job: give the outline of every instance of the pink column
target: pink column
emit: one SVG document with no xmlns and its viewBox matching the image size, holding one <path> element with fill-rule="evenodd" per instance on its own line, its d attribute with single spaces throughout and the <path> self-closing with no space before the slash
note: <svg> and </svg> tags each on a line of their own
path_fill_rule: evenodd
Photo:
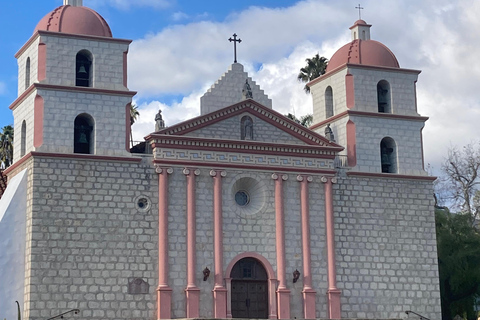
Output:
<svg viewBox="0 0 480 320">
<path fill-rule="evenodd" d="M 283 193 L 283 182 L 288 179 L 288 175 L 281 175 L 273 174 L 271 178 L 275 180 L 275 200 L 276 222 L 276 238 L 277 272 L 278 283 L 277 294 L 278 315 L 278 319 L 290 319 L 290 292 L 286 285 L 286 273 L 285 250 L 285 227 L 284 216 Z"/>
<path fill-rule="evenodd" d="M 298 175 L 296 179 L 300 182 L 301 212 L 302 245 L 303 261 L 303 299 L 304 315 L 305 319 L 316 319 L 316 292 L 313 288 L 312 283 L 311 258 L 310 233 L 309 208 L 309 190 L 308 183 L 314 180 L 309 176 L 304 176 Z"/>
<path fill-rule="evenodd" d="M 325 195 L 326 235 L 327 249 L 328 271 L 328 289 L 327 293 L 328 297 L 328 315 L 330 319 L 341 319 L 341 308 L 340 297 L 341 291 L 336 286 L 336 268 L 335 264 L 336 260 L 335 255 L 334 228 L 334 218 L 333 195 L 332 183 L 336 183 L 336 178 L 328 177 L 322 177 L 321 181 L 325 184 Z"/>
<path fill-rule="evenodd" d="M 221 171 L 211 170 L 209 174 L 213 177 L 214 183 L 214 205 L 213 203 L 214 211 L 214 262 L 215 266 L 214 273 L 214 287 L 213 291 L 214 303 L 214 318 L 227 318 L 227 290 L 223 284 L 223 222 L 222 199 L 222 177 L 226 177 L 226 171 Z"/>
<path fill-rule="evenodd" d="M 182 172 L 186 175 L 187 181 L 187 286 L 185 290 L 186 294 L 186 318 L 199 318 L 199 303 L 200 289 L 196 286 L 195 281 L 196 251 L 196 215 L 195 208 L 196 210 L 195 201 L 195 176 L 200 174 L 200 170 L 193 170 L 185 168 Z"/>
<path fill-rule="evenodd" d="M 159 190 L 158 194 L 159 198 L 159 204 L 158 208 L 159 212 L 159 240 L 158 259 L 159 281 L 157 292 L 157 319 L 171 319 L 172 290 L 168 285 L 168 174 L 174 173 L 172 168 L 162 168 L 157 166 L 156 171 L 159 177 Z"/>
</svg>

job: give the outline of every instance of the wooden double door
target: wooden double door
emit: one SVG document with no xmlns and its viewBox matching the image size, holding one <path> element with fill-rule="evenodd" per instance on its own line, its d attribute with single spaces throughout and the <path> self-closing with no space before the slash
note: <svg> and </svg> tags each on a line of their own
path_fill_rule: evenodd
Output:
<svg viewBox="0 0 480 320">
<path fill-rule="evenodd" d="M 268 319 L 268 309 L 269 305 L 268 300 L 268 281 L 266 272 L 262 265 L 255 259 L 251 258 L 246 258 L 239 261 L 234 267 L 232 271 L 231 296 L 232 318 L 238 318 L 261 319 Z"/>
</svg>

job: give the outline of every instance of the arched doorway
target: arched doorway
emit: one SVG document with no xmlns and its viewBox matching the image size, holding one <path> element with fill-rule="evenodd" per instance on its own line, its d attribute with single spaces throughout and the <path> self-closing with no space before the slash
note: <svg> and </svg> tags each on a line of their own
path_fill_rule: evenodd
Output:
<svg viewBox="0 0 480 320">
<path fill-rule="evenodd" d="M 267 319 L 269 315 L 269 303 L 268 280 L 267 272 L 259 260 L 249 257 L 239 260 L 233 267 L 230 275 L 231 279 L 231 310 L 233 319 L 234 318 Z"/>
</svg>

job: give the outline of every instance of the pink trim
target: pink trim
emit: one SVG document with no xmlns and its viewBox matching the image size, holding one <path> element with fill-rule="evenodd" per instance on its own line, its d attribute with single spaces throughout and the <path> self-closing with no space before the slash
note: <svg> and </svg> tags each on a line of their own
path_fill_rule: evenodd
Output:
<svg viewBox="0 0 480 320">
<path fill-rule="evenodd" d="M 267 273 L 269 285 L 269 292 L 268 290 L 269 298 L 269 319 L 277 319 L 277 304 L 275 292 L 276 290 L 277 281 L 275 277 L 275 272 L 268 260 L 261 255 L 257 253 L 253 252 L 245 252 L 236 256 L 229 264 L 226 269 L 225 275 L 225 279 L 227 286 L 227 318 L 232 318 L 231 309 L 231 272 L 235 264 L 239 261 L 244 258 L 250 257 L 259 260 L 265 269 Z"/>
<path fill-rule="evenodd" d="M 39 82 L 40 82 L 46 79 L 46 74 L 47 66 L 46 68 L 47 60 L 47 47 L 45 43 L 39 43 L 38 50 L 38 61 L 37 78 Z"/>
<path fill-rule="evenodd" d="M 125 147 L 127 152 L 130 152 L 130 142 L 131 128 L 130 115 L 130 111 L 131 103 L 128 103 L 125 108 L 125 126 L 126 132 L 125 143 Z"/>
<path fill-rule="evenodd" d="M 32 91 L 36 89 L 55 90 L 70 92 L 98 93 L 103 94 L 124 96 L 133 97 L 137 93 L 133 91 L 125 91 L 111 90 L 91 88 L 83 87 L 79 87 L 63 86 L 43 84 L 38 83 L 34 83 L 17 98 L 9 107 L 11 110 L 15 110 L 15 109 Z"/>
<path fill-rule="evenodd" d="M 162 168 L 160 173 L 158 174 L 159 182 L 158 198 L 159 200 L 158 210 L 159 218 L 159 239 L 158 258 L 159 282 L 157 290 L 157 319 L 171 319 L 172 291 L 168 284 L 168 267 L 169 263 L 168 246 L 168 173 L 166 168 Z"/>
<path fill-rule="evenodd" d="M 164 136 L 164 138 L 173 141 L 183 141 L 189 143 L 184 145 L 180 144 L 153 142 L 152 148 L 190 149 L 210 151 L 215 151 L 241 153 L 282 156 L 295 156 L 305 158 L 335 159 L 335 152 L 343 151 L 343 148 L 336 149 L 332 149 L 324 151 L 323 147 L 286 145 L 274 145 L 263 143 L 254 143 L 237 141 L 237 142 L 230 140 L 212 140 L 212 144 L 208 144 L 208 140 L 191 137 L 181 137 L 180 139 L 170 138 L 172 136 Z M 309 150 L 326 152 L 324 154 L 314 153 L 303 153 L 298 151 L 309 151 Z M 264 148 L 271 148 L 274 150 L 267 150 Z M 210 146 L 214 143 L 219 146 Z M 200 143 L 204 143 L 206 145 L 201 145 Z M 248 147 L 250 145 L 253 147 Z"/>
<path fill-rule="evenodd" d="M 4 175 L 8 175 L 17 168 L 19 167 L 28 160 L 32 157 L 32 151 L 21 158 L 13 164 L 4 170 L 3 173 Z"/>
<path fill-rule="evenodd" d="M 333 69 L 328 71 L 328 72 L 321 76 L 311 81 L 306 84 L 310 87 L 321 81 L 330 77 L 339 72 L 344 70 L 346 68 L 356 68 L 369 69 L 383 71 L 388 71 L 408 73 L 420 74 L 422 72 L 419 70 L 400 68 L 394 68 L 378 66 L 372 66 L 359 64 L 349 63 L 344 63 Z"/>
<path fill-rule="evenodd" d="M 417 80 L 415 80 L 414 83 L 414 90 L 415 106 L 415 112 L 419 113 L 418 112 L 417 103 Z"/>
<path fill-rule="evenodd" d="M 214 318 L 227 318 L 227 291 L 223 284 L 223 222 L 222 199 L 222 170 L 216 170 L 213 177 L 214 183 L 214 199 L 213 203 L 214 213 L 214 262 L 215 266 L 214 273 L 214 282 L 215 282 L 213 291 L 214 301 Z"/>
<path fill-rule="evenodd" d="M 301 222 L 302 236 L 302 246 L 303 268 L 303 291 L 302 291 L 304 299 L 304 315 L 305 319 L 316 319 L 316 306 L 315 302 L 316 298 L 316 293 L 313 289 L 312 284 L 311 261 L 310 231 L 309 206 L 309 194 L 308 179 L 305 175 L 300 183 Z"/>
<path fill-rule="evenodd" d="M 284 210 L 283 197 L 284 199 L 283 188 L 283 180 L 281 176 L 277 174 L 277 177 L 275 181 L 275 206 L 276 228 L 276 241 L 277 269 L 278 287 L 277 291 L 278 309 L 278 319 L 290 319 L 290 292 L 286 285 L 286 273 L 285 250 L 285 233 Z"/>
<path fill-rule="evenodd" d="M 354 122 L 350 120 L 349 119 L 346 125 L 347 145 L 347 162 L 350 168 L 351 167 L 355 167 L 357 162 L 356 153 L 356 126 Z"/>
<path fill-rule="evenodd" d="M 345 112 L 340 113 L 329 118 L 316 124 L 311 126 L 310 129 L 313 130 L 320 127 L 325 126 L 328 124 L 333 122 L 334 121 L 342 118 L 348 116 L 348 111 L 343 111 Z"/>
<path fill-rule="evenodd" d="M 333 193 L 332 182 L 332 178 L 326 178 L 327 180 L 324 185 L 325 187 L 325 208 L 326 230 L 327 253 L 328 275 L 328 296 L 329 300 L 328 307 L 328 313 L 329 319 L 341 319 L 341 314 L 340 299 L 331 299 L 330 293 L 339 292 L 336 285 L 336 273 L 335 242 L 334 219 Z"/>
<path fill-rule="evenodd" d="M 34 102 L 34 139 L 33 144 L 34 148 L 39 148 L 43 143 L 43 136 L 44 108 L 44 100 L 42 96 L 36 95 Z"/>
<path fill-rule="evenodd" d="M 199 318 L 199 292 L 200 292 L 195 283 L 196 249 L 196 214 L 195 191 L 195 169 L 185 169 L 187 182 L 187 288 L 185 289 L 187 306 L 186 315 L 187 318 Z"/>
<path fill-rule="evenodd" d="M 413 180 L 434 181 L 438 178 L 437 177 L 431 176 L 423 176 L 405 175 L 390 173 L 380 173 L 358 172 L 347 172 L 347 176 L 359 176 L 363 177 L 380 178 L 396 179 Z"/>
<path fill-rule="evenodd" d="M 353 109 L 355 106 L 355 101 L 354 82 L 354 77 L 352 74 L 348 73 L 345 77 L 346 97 L 346 105 L 348 109 Z"/>
<path fill-rule="evenodd" d="M 33 34 L 30 38 L 19 50 L 15 55 L 15 58 L 19 59 L 18 58 L 40 35 L 45 36 L 52 36 L 72 38 L 78 39 L 93 40 L 105 42 L 117 43 L 121 43 L 129 45 L 132 41 L 132 40 L 112 38 L 106 37 L 102 37 L 83 35 L 54 32 L 49 31 L 39 30 Z"/>
<path fill-rule="evenodd" d="M 212 167 L 212 166 L 224 168 L 250 169 L 270 171 L 289 172 L 303 173 L 320 174 L 334 174 L 338 171 L 334 170 L 309 169 L 305 169 L 298 167 L 287 167 L 285 166 L 281 167 L 271 166 L 245 165 L 226 164 L 222 164 L 219 166 L 218 162 L 210 162 L 187 161 L 165 160 L 156 159 L 152 161 L 156 164 L 169 165 L 187 166 L 204 167 Z"/>
<path fill-rule="evenodd" d="M 322 143 L 326 146 L 341 147 L 334 143 L 330 142 L 324 137 L 316 133 L 311 131 L 292 120 L 277 112 L 264 106 L 253 100 L 249 99 L 224 108 L 217 111 L 188 120 L 168 128 L 162 130 L 157 134 L 182 135 L 191 132 L 245 112 L 247 112 L 276 127 L 286 132 L 300 140 L 310 145 L 317 145 Z M 296 128 L 298 132 L 294 131 L 292 128 L 288 128 L 287 125 Z M 260 109 L 263 113 L 255 109 L 256 108 Z"/>
<path fill-rule="evenodd" d="M 123 53 L 123 83 L 124 87 L 128 89 L 127 83 L 128 81 L 128 50 Z"/>
</svg>

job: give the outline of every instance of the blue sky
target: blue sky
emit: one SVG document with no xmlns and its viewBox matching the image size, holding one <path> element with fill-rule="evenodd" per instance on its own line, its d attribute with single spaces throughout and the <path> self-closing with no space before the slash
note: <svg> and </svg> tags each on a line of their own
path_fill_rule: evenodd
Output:
<svg viewBox="0 0 480 320">
<path fill-rule="evenodd" d="M 306 58 L 319 53 L 329 59 L 338 48 L 351 40 L 349 28 L 358 17 L 358 1 L 306 0 L 244 0 L 240 1 L 220 0 L 198 1 L 176 0 L 84 0 L 84 5 L 93 8 L 107 20 L 115 37 L 133 40 L 129 53 L 129 89 L 139 92 L 134 99 L 140 110 L 140 118 L 133 127 L 135 140 L 140 140 L 154 129 L 154 116 L 160 107 L 168 126 L 199 114 L 199 98 L 228 68 L 233 61 L 232 46 L 227 39 L 236 32 L 243 41 L 239 46 L 239 61 L 273 101 L 273 108 L 282 113 L 292 112 L 300 116 L 313 111 L 311 97 L 302 92 L 303 84 L 297 82 L 296 77 Z M 394 52 L 402 68 L 423 70 L 417 83 L 418 114 L 431 117 L 423 131 L 426 162 L 438 168 L 449 147 L 469 144 L 480 136 L 480 100 L 477 93 L 480 76 L 478 31 L 480 27 L 480 0 L 465 0 L 453 2 L 449 0 L 364 0 L 362 18 L 373 25 L 371 31 L 372 39 L 382 42 Z M 62 4 L 63 0 L 31 0 L 13 1 L 1 0 L 0 21 L 0 39 L 3 45 L 0 51 L 0 127 L 14 122 L 8 107 L 16 98 L 17 78 L 17 67 L 14 55 L 30 37 L 38 21 L 46 14 Z"/>
</svg>

